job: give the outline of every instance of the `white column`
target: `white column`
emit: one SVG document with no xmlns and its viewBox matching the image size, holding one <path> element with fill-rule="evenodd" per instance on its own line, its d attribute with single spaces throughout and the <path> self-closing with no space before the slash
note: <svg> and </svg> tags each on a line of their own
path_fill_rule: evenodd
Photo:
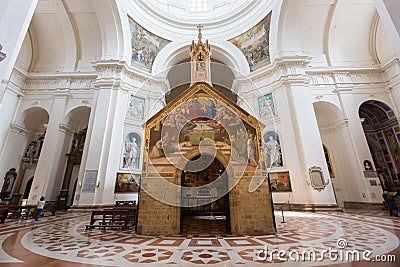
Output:
<svg viewBox="0 0 400 267">
<path fill-rule="evenodd" d="M 81 187 L 77 189 L 77 195 L 79 195 L 79 201 L 74 202 L 74 206 L 86 206 L 101 205 L 104 192 L 107 169 L 107 164 L 109 156 L 110 145 L 113 128 L 118 91 L 119 86 L 114 86 L 114 80 L 101 83 L 103 82 L 98 82 L 96 96 L 97 100 L 91 114 L 86 142 L 90 139 L 89 143 L 85 143 L 85 150 L 87 146 L 87 155 L 84 154 L 79 175 L 79 179 Z M 98 171 L 97 180 L 99 187 L 95 187 L 95 193 L 86 193 L 82 191 L 85 183 L 84 177 L 86 171 Z"/>
<path fill-rule="evenodd" d="M 0 104 L 2 101 L 6 85 L 10 77 L 28 29 L 38 2 L 38 0 L 12 0 L 4 1 L 4 0 L 0 3 L 6 2 L 6 4 L 1 6 L 0 11 L 0 43 L 3 47 L 2 52 L 6 53 L 7 57 L 0 64 Z"/>
<path fill-rule="evenodd" d="M 1 116 L 0 123 L 0 170 L 2 166 L 5 158 L 9 155 L 5 154 L 5 150 L 7 139 L 7 134 L 9 131 L 11 122 L 18 106 L 19 100 L 19 94 L 14 91 L 7 88 L 4 95 L 3 102 L 0 106 L 0 112 Z M 0 175 L 1 177 L 1 172 Z"/>
<path fill-rule="evenodd" d="M 392 41 L 394 46 L 397 51 L 398 56 L 400 56 L 400 1 L 396 0 L 375 0 L 375 5 L 381 19 L 386 30 Z"/>
<path fill-rule="evenodd" d="M 303 82 L 290 82 L 290 85 L 288 86 L 286 91 L 294 128 L 299 161 L 302 172 L 300 177 L 293 179 L 303 179 L 307 181 L 308 186 L 299 190 L 306 190 L 309 192 L 310 204 L 319 205 L 335 205 L 336 201 L 331 183 L 323 149 L 322 142 L 315 114 L 311 97 Z M 324 190 L 318 191 L 313 188 L 310 183 L 311 182 L 308 171 L 311 166 L 321 167 L 323 172 L 324 178 L 329 183 Z"/>
<path fill-rule="evenodd" d="M 33 182 L 31 191 L 28 200 L 28 204 L 36 204 L 40 196 L 45 196 L 46 200 L 56 200 L 57 194 L 59 190 L 59 184 L 62 182 L 63 176 L 58 177 L 58 168 L 63 167 L 62 159 L 67 159 L 61 154 L 65 153 L 64 145 L 65 139 L 65 132 L 60 131 L 60 124 L 64 119 L 66 107 L 68 100 L 69 94 L 63 93 L 57 93 L 55 96 L 45 137 L 39 160 L 35 172 L 35 178 Z"/>
<path fill-rule="evenodd" d="M 373 161 L 369 148 L 360 119 L 359 114 L 358 105 L 355 101 L 353 95 L 349 93 L 349 90 L 343 89 L 337 90 L 344 113 L 348 120 L 348 125 L 347 129 L 348 133 L 350 148 L 354 152 L 352 156 L 354 175 L 348 183 L 354 187 L 352 198 L 353 201 L 369 202 L 377 201 L 377 199 L 371 199 L 371 194 L 367 179 L 364 178 L 363 169 L 363 161 L 366 160 Z"/>
<path fill-rule="evenodd" d="M 12 168 L 19 169 L 20 162 L 23 155 L 25 151 L 27 141 L 27 137 L 28 131 L 22 127 L 15 125 L 9 125 L 9 131 L 10 131 L 6 142 L 3 148 L 3 155 L 7 155 L 1 159 L 0 164 L 0 186 L 4 185 L 3 184 L 3 179 L 5 174 L 8 170 Z"/>
</svg>

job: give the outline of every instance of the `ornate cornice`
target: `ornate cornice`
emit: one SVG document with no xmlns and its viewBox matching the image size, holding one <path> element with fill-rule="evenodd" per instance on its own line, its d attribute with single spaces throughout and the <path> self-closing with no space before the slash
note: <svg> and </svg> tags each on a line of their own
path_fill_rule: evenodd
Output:
<svg viewBox="0 0 400 267">
<path fill-rule="evenodd" d="M 349 123 L 348 119 L 343 119 L 345 120 L 340 121 L 335 124 L 328 126 L 324 127 L 320 127 L 319 129 L 321 133 L 333 133 L 343 128 L 347 127 Z"/>
</svg>

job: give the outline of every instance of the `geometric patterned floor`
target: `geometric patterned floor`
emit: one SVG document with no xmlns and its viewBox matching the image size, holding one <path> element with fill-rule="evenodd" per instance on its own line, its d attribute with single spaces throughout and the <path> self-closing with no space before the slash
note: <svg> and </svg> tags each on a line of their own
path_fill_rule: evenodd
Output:
<svg viewBox="0 0 400 267">
<path fill-rule="evenodd" d="M 373 261 L 377 255 L 392 255 L 400 262 L 399 242 L 400 232 L 400 222 L 398 218 L 389 217 L 385 211 L 348 211 L 343 213 L 339 212 L 308 213 L 302 212 L 285 212 L 285 223 L 282 223 L 281 213 L 275 213 L 278 231 L 276 235 L 255 236 L 206 235 L 164 236 L 152 237 L 135 235 L 132 231 L 98 230 L 85 231 L 84 226 L 89 220 L 89 214 L 72 213 L 42 218 L 37 224 L 31 221 L 7 220 L 5 224 L 0 224 L 0 266 L 197 266 L 207 265 L 218 266 L 375 266 L 399 266 L 398 262 L 377 263 Z M 371 251 L 370 262 L 352 262 L 355 258 L 331 258 L 323 250 L 337 250 L 337 256 L 358 252 Z M 304 261 L 297 262 L 295 258 L 306 252 L 316 253 Z M 284 255 L 277 255 L 278 251 L 285 251 Z"/>
</svg>

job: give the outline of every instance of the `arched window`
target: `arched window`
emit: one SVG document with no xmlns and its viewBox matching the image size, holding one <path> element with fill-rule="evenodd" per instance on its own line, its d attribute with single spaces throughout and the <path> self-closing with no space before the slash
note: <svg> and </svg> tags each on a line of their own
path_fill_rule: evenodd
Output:
<svg viewBox="0 0 400 267">
<path fill-rule="evenodd" d="M 191 0 L 191 11 L 194 12 L 204 12 L 208 11 L 208 0 Z"/>
</svg>

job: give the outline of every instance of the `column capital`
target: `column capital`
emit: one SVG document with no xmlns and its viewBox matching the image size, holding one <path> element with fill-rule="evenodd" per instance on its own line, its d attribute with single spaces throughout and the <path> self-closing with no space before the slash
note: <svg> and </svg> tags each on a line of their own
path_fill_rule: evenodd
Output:
<svg viewBox="0 0 400 267">
<path fill-rule="evenodd" d="M 64 124 L 59 124 L 59 130 L 62 132 L 66 133 L 68 135 L 72 136 L 74 133 L 74 131 L 66 125 Z"/>
<path fill-rule="evenodd" d="M 10 127 L 11 131 L 18 134 L 26 136 L 27 135 L 29 131 L 23 127 L 15 124 L 11 124 Z"/>
</svg>

